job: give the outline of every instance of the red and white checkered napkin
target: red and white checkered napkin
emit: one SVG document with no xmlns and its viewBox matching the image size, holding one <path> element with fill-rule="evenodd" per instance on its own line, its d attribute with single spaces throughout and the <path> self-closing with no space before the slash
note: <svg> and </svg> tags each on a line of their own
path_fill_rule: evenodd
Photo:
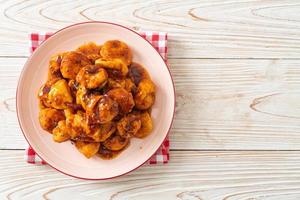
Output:
<svg viewBox="0 0 300 200">
<path fill-rule="evenodd" d="M 159 52 L 166 62 L 167 62 L 167 33 L 157 32 L 139 32 L 140 35 L 151 43 L 154 48 Z M 169 159 L 169 136 L 167 136 L 163 143 L 157 151 L 147 162 L 147 164 L 153 164 L 168 163 Z M 30 53 L 32 53 L 42 42 L 50 37 L 54 33 L 47 33 L 43 34 L 39 33 L 31 33 L 30 36 Z M 25 159 L 28 163 L 35 164 L 48 164 L 40 158 L 30 146 L 26 149 L 25 154 Z"/>
</svg>

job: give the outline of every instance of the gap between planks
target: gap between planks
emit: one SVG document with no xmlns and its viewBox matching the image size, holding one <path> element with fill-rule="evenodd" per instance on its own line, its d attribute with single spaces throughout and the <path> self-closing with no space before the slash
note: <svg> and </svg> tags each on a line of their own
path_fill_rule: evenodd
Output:
<svg viewBox="0 0 300 200">
<path fill-rule="evenodd" d="M 184 57 L 168 57 L 168 60 L 173 59 L 180 60 L 178 59 L 185 60 L 210 60 L 208 59 L 215 60 L 300 60 L 300 56 L 299 58 L 281 58 L 277 57 L 269 58 L 255 58 L 251 57 L 247 58 L 242 58 L 228 57 L 222 58 L 224 57 L 196 57 L 192 58 Z M 1 56 L 0 54 L 0 59 L 3 58 L 9 58 L 7 59 L 16 58 L 29 58 L 29 56 Z"/>
<path fill-rule="evenodd" d="M 246 150 L 240 149 L 170 149 L 170 152 L 193 152 L 198 151 L 205 152 L 203 151 L 210 152 L 295 152 L 300 150 L 286 150 L 288 149 L 280 150 L 271 150 L 253 149 L 244 149 Z M 0 151 L 23 151 L 26 149 L 0 149 Z"/>
</svg>

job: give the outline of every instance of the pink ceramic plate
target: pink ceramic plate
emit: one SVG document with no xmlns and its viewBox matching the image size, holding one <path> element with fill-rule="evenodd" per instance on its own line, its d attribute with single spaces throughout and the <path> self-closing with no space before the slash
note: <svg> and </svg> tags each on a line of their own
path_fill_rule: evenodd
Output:
<svg viewBox="0 0 300 200">
<path fill-rule="evenodd" d="M 149 42 L 144 39 L 135 32 L 125 27 L 116 24 L 103 22 L 89 22 L 72 25 L 57 32 L 40 46 L 32 55 L 26 63 L 20 77 L 17 92 L 17 112 L 20 125 L 25 137 L 29 143 L 41 158 L 54 168 L 63 173 L 76 177 L 86 179 L 106 179 L 122 175 L 131 171 L 140 166 L 152 156 L 162 143 L 170 129 L 173 118 L 175 101 L 174 87 L 170 73 L 165 63 L 162 58 Z M 70 142 L 60 143 L 53 142 L 50 134 L 41 129 L 38 120 L 38 102 L 37 95 L 39 88 L 46 79 L 48 67 L 48 62 L 51 55 L 60 52 L 73 50 L 80 45 L 86 42 L 93 41 L 100 44 L 111 39 L 118 39 L 127 43 L 133 51 L 134 61 L 141 63 L 146 67 L 157 87 L 156 100 L 152 110 L 152 114 L 154 125 L 154 129 L 151 135 L 144 139 L 132 139 L 129 147 L 116 158 L 112 160 L 103 160 L 95 156 L 91 159 L 87 159 L 80 153 L 75 148 Z"/>
</svg>

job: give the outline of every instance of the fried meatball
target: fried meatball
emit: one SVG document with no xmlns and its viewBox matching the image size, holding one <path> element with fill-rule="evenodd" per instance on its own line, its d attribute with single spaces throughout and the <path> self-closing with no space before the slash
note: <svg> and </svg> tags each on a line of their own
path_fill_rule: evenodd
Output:
<svg viewBox="0 0 300 200">
<path fill-rule="evenodd" d="M 107 60 L 99 59 L 95 61 L 95 65 L 107 69 L 108 73 L 110 77 L 119 78 L 125 77 L 126 76 L 128 72 L 128 68 L 126 64 L 123 60 L 119 59 Z"/>
<path fill-rule="evenodd" d="M 133 62 L 129 67 L 129 72 L 128 74 L 132 81 L 137 85 L 139 84 L 141 80 L 148 79 L 150 79 L 150 77 L 148 73 L 145 68 L 141 65 L 137 63 L 135 63 Z"/>
<path fill-rule="evenodd" d="M 70 135 L 70 131 L 71 131 L 66 125 L 66 121 L 64 120 L 60 121 L 59 121 L 57 126 L 52 130 L 53 139 L 54 141 L 59 143 L 69 140 L 71 138 Z"/>
<path fill-rule="evenodd" d="M 111 60 L 117 58 L 122 59 L 128 66 L 132 61 L 132 53 L 130 49 L 127 45 L 127 44 L 121 41 L 117 40 L 109 40 L 104 43 L 100 51 L 101 56 L 105 59 L 107 60 Z"/>
<path fill-rule="evenodd" d="M 47 108 L 51 107 L 50 100 L 49 102 L 48 95 L 50 91 L 51 87 L 52 86 L 48 83 L 43 84 L 39 90 L 38 96 L 39 100 L 39 105 L 41 109 Z"/>
<path fill-rule="evenodd" d="M 148 112 L 144 112 L 140 114 L 141 126 L 141 127 L 134 135 L 134 136 L 139 138 L 143 138 L 149 135 L 151 132 L 153 128 L 153 125 L 151 117 Z"/>
<path fill-rule="evenodd" d="M 82 68 L 81 68 L 76 77 L 76 81 L 88 89 L 101 88 L 106 84 L 108 77 L 107 73 L 105 70 L 105 69 L 92 65 L 88 65 Z"/>
<path fill-rule="evenodd" d="M 65 119 L 65 116 L 63 111 L 58 110 L 51 108 L 48 108 L 40 110 L 39 115 L 39 120 L 41 127 L 45 130 L 50 132 L 57 126 L 58 122 Z"/>
<path fill-rule="evenodd" d="M 115 88 L 117 89 L 113 89 L 108 92 L 107 95 L 118 103 L 119 107 L 119 111 L 123 114 L 129 113 L 131 111 L 135 104 L 133 98 L 132 94 L 124 89 L 122 88 Z"/>
<path fill-rule="evenodd" d="M 118 135 L 115 134 L 111 136 L 106 140 L 102 143 L 106 148 L 113 151 L 117 151 L 122 149 L 127 146 L 128 142 L 129 144 L 129 140 L 128 138 L 124 138 Z"/>
<path fill-rule="evenodd" d="M 115 123 L 109 122 L 109 123 L 98 125 L 98 126 L 93 128 L 94 130 L 89 136 L 94 139 L 95 142 L 102 142 L 106 140 L 108 138 L 116 131 L 116 127 Z"/>
<path fill-rule="evenodd" d="M 61 62 L 60 70 L 64 78 L 72 79 L 76 79 L 76 76 L 77 74 L 80 70 L 83 67 L 91 64 L 90 60 L 84 55 L 80 53 L 73 51 L 66 53 L 63 57 L 62 61 Z"/>
<path fill-rule="evenodd" d="M 112 89 L 119 88 L 123 88 L 129 92 L 133 92 L 132 93 L 136 92 L 137 87 L 136 86 L 131 79 L 128 78 L 124 79 L 118 79 L 108 78 L 107 84 L 105 88 L 107 91 Z"/>
<path fill-rule="evenodd" d="M 50 90 L 48 94 L 48 100 L 50 103 L 51 107 L 58 109 L 63 109 L 67 108 L 67 103 L 71 103 L 73 102 L 73 98 L 71 94 L 71 91 L 65 79 L 60 79 L 52 85 Z"/>
<path fill-rule="evenodd" d="M 49 63 L 48 77 L 48 81 L 50 81 L 54 82 L 58 80 L 59 79 L 63 78 L 61 73 L 60 69 L 62 58 L 64 54 L 65 53 L 59 53 L 61 54 L 57 54 L 51 57 Z"/>
<path fill-rule="evenodd" d="M 68 110 L 65 110 L 66 122 L 66 126 L 70 129 L 71 129 L 70 133 L 71 139 L 77 140 L 84 137 L 87 137 L 87 134 L 91 131 L 89 126 L 88 123 L 87 117 L 85 113 L 81 111 L 76 111 L 78 112 L 74 114 Z"/>
<path fill-rule="evenodd" d="M 90 142 L 77 141 L 76 140 L 75 145 L 79 152 L 83 154 L 86 158 L 90 158 L 98 152 L 100 145 L 100 143 Z"/>
<path fill-rule="evenodd" d="M 102 95 L 104 96 L 101 96 L 97 104 L 92 111 L 88 114 L 89 116 L 89 123 L 92 124 L 105 124 L 111 121 L 117 116 L 119 111 L 118 107 L 118 103 L 114 100 L 106 95 Z"/>
<path fill-rule="evenodd" d="M 149 79 L 143 79 L 139 84 L 137 88 L 137 91 L 134 97 L 135 103 L 136 108 L 143 110 L 149 109 L 154 103 L 155 99 L 155 86 L 153 82 Z"/>
<path fill-rule="evenodd" d="M 117 124 L 117 129 L 120 136 L 125 138 L 129 138 L 136 134 L 139 130 L 141 127 L 141 120 L 139 116 L 134 114 L 129 114 L 121 119 Z"/>
<path fill-rule="evenodd" d="M 102 96 L 96 93 L 92 93 L 85 88 L 86 87 L 80 86 L 79 87 L 76 93 L 76 104 L 81 105 L 87 112 L 91 112 L 98 102 L 100 99 L 101 97 Z"/>
<path fill-rule="evenodd" d="M 98 154 L 101 158 L 107 160 L 112 159 L 114 158 L 122 152 L 122 150 L 117 151 L 113 151 L 108 149 L 103 145 L 101 145 L 99 149 Z"/>
<path fill-rule="evenodd" d="M 82 45 L 75 50 L 78 52 L 79 52 L 83 54 L 94 63 L 96 59 L 99 59 L 101 57 L 100 52 L 101 46 L 98 45 L 93 42 L 89 42 L 87 43 Z"/>
</svg>

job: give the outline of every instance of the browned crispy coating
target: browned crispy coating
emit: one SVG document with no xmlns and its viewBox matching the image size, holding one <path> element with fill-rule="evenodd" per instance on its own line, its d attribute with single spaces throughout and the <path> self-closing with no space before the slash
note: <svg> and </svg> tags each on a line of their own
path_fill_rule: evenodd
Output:
<svg viewBox="0 0 300 200">
<path fill-rule="evenodd" d="M 72 79 L 76 79 L 76 76 L 77 74 L 80 70 L 83 67 L 91 64 L 90 60 L 83 54 L 73 51 L 65 53 L 65 54 L 62 59 L 60 69 L 61 73 L 64 78 Z"/>
<path fill-rule="evenodd" d="M 134 97 L 136 107 L 139 109 L 144 110 L 148 109 L 154 104 L 155 98 L 155 86 L 153 82 L 149 79 L 143 79 L 139 84 L 137 88 L 137 91 Z"/>
<path fill-rule="evenodd" d="M 106 83 L 108 78 L 108 76 L 106 70 L 100 67 L 99 67 L 92 65 L 88 65 L 82 68 L 81 68 L 76 77 L 76 81 L 83 86 L 88 89 L 102 88 Z"/>
<path fill-rule="evenodd" d="M 104 43 L 100 51 L 101 56 L 105 59 L 107 60 L 111 60 L 117 58 L 122 59 L 128 66 L 132 61 L 132 53 L 130 49 L 127 45 L 127 44 L 121 41 L 117 40 L 109 40 Z"/>
<path fill-rule="evenodd" d="M 132 94 L 126 90 L 122 88 L 116 88 L 111 90 L 106 94 L 109 96 L 109 97 L 117 102 L 119 106 L 119 111 L 123 114 L 131 112 L 131 111 L 135 104 L 133 98 Z"/>
<path fill-rule="evenodd" d="M 50 132 L 57 126 L 58 122 L 65 119 L 65 117 L 63 111 L 51 108 L 46 108 L 41 110 L 40 109 L 39 116 L 39 120 L 41 127 L 45 130 Z"/>
<path fill-rule="evenodd" d="M 113 151 L 117 151 L 122 149 L 126 147 L 126 146 L 129 142 L 129 139 L 128 138 L 124 138 L 119 135 L 113 134 L 115 135 L 110 136 L 108 139 L 103 142 L 103 145 L 108 149 Z"/>
<path fill-rule="evenodd" d="M 52 56 L 49 61 L 47 81 L 40 88 L 38 95 L 40 109 L 39 116 L 39 121 L 42 128 L 52 134 L 52 140 L 59 143 L 71 140 L 75 145 L 76 149 L 88 159 L 97 154 L 103 159 L 113 159 L 123 151 L 129 144 L 132 137 L 143 138 L 149 135 L 153 128 L 153 123 L 149 112 L 155 100 L 155 86 L 150 77 L 147 71 L 142 65 L 132 62 L 132 52 L 126 43 L 118 40 L 110 40 L 101 45 L 90 42 L 84 44 L 78 47 L 75 51 L 71 51 L 59 53 Z"/>
<path fill-rule="evenodd" d="M 117 125 L 117 129 L 120 136 L 125 138 L 129 138 L 133 136 L 140 130 L 141 126 L 141 120 L 139 115 L 134 114 L 130 114 L 126 116 L 125 116 L 120 120 L 118 121 Z"/>
<path fill-rule="evenodd" d="M 93 64 L 97 58 L 98 60 L 101 57 L 100 52 L 101 46 L 98 45 L 93 42 L 90 42 L 86 43 L 77 48 L 76 51 L 85 55 L 88 59 L 92 61 Z"/>
</svg>

